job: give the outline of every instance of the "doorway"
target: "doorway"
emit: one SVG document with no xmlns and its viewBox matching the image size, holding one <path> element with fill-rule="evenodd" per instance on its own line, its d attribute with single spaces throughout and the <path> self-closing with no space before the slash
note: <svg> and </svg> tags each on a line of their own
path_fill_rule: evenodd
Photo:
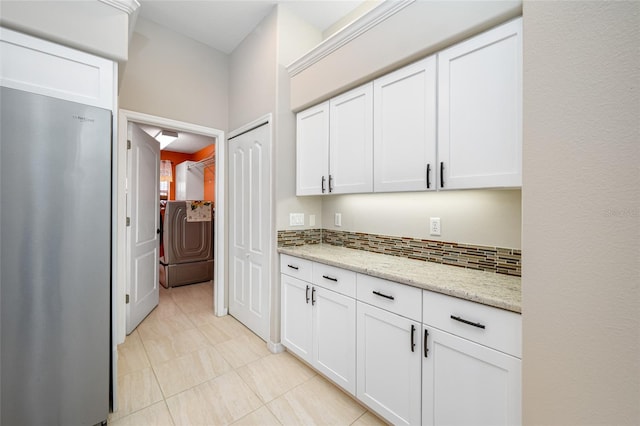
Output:
<svg viewBox="0 0 640 426">
<path fill-rule="evenodd" d="M 114 183 L 116 195 L 116 257 L 114 261 L 115 267 L 116 285 L 113 290 L 114 310 L 112 315 L 113 321 L 113 344 L 112 351 L 115 359 L 117 359 L 117 345 L 123 342 L 126 336 L 125 323 L 125 312 L 127 288 L 126 266 L 126 222 L 127 214 L 126 210 L 127 192 L 127 131 L 128 123 L 132 122 L 211 137 L 215 139 L 215 152 L 216 158 L 224 158 L 224 144 L 225 136 L 224 131 L 193 124 L 121 109 L 118 116 L 118 143 L 114 166 L 117 171 Z M 224 181 L 225 177 L 224 161 L 219 161 L 215 168 L 215 191 L 217 202 L 214 241 L 214 313 L 219 316 L 226 315 L 224 279 L 225 270 L 224 247 L 225 236 L 224 215 Z M 114 375 L 116 366 L 114 364 Z"/>
</svg>

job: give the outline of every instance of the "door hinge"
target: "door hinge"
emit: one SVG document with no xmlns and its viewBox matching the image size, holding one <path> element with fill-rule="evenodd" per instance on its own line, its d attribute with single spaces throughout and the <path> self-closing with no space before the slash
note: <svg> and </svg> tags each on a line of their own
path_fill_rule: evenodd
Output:
<svg viewBox="0 0 640 426">
<path fill-rule="evenodd" d="M 126 294 L 125 299 L 125 303 L 128 304 L 129 304 L 129 298 L 130 300 L 129 294 Z"/>
<path fill-rule="evenodd" d="M 126 217 L 126 225 L 127 227 L 130 226 L 130 217 Z"/>
<path fill-rule="evenodd" d="M 132 140 L 127 140 L 127 149 L 130 150 L 132 146 L 131 141 Z"/>
</svg>

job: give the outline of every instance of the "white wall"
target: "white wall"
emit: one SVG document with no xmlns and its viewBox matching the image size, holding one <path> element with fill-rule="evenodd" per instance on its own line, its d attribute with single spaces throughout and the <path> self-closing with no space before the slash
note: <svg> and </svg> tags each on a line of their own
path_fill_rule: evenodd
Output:
<svg viewBox="0 0 640 426">
<path fill-rule="evenodd" d="M 527 1 L 524 5 L 524 148 L 523 205 L 523 417 L 525 425 L 640 425 L 640 49 L 640 2 L 547 2 Z"/>
<path fill-rule="evenodd" d="M 228 121 L 228 111 L 229 59 L 228 55 L 174 32 L 151 21 L 138 17 L 129 49 L 129 58 L 122 78 L 119 95 L 120 108 L 227 131 Z"/>
<path fill-rule="evenodd" d="M 266 114 L 274 112 L 276 100 L 276 57 L 277 53 L 276 42 L 276 34 L 277 16 L 274 9 L 240 44 L 232 53 L 230 57 L 229 102 L 229 129 L 232 131 Z"/>
<path fill-rule="evenodd" d="M 117 61 L 127 61 L 128 41 L 128 22 L 129 17 L 127 13 L 95 0 L 91 1 L 23 1 L 1 0 L 0 5 L 0 25 L 84 51 Z"/>
<path fill-rule="evenodd" d="M 322 228 L 356 232 L 361 232 L 480 245 L 520 249 L 521 245 L 521 190 L 473 190 L 471 191 L 445 191 L 434 193 L 419 192 L 413 193 L 342 195 L 324 196 L 322 206 Z M 441 217 L 441 236 L 429 236 L 429 217 Z M 342 213 L 342 226 L 337 228 L 334 224 L 334 213 Z"/>
<path fill-rule="evenodd" d="M 299 18 L 281 4 L 278 8 L 278 37 L 277 84 L 277 107 L 275 161 L 274 165 L 276 170 L 275 180 L 276 220 L 276 229 L 302 229 L 289 227 L 289 213 L 305 212 L 305 228 L 309 228 L 309 214 L 316 214 L 317 222 L 313 228 L 320 227 L 322 200 L 317 197 L 296 197 L 296 120 L 290 104 L 290 79 L 285 67 L 322 41 L 321 33 L 315 28 Z"/>
</svg>

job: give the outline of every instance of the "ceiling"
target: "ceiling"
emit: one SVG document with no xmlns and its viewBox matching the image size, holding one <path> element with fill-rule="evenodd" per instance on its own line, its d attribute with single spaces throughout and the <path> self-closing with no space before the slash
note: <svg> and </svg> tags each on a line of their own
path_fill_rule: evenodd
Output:
<svg viewBox="0 0 640 426">
<path fill-rule="evenodd" d="M 154 22 L 229 55 L 242 41 L 271 11 L 276 4 L 282 4 L 298 16 L 322 32 L 340 20 L 366 1 L 380 1 L 378 0 L 196 0 L 140 0 L 139 16 Z M 213 138 L 179 131 L 179 138 L 163 149 L 171 151 L 185 153 L 193 153 L 215 142 Z M 162 130 L 156 126 L 141 125 L 139 126 L 154 138 Z"/>
<path fill-rule="evenodd" d="M 201 135 L 178 131 L 178 138 L 176 139 L 163 149 L 164 150 L 189 154 L 194 153 L 212 144 L 215 144 L 215 138 Z M 148 134 L 154 138 L 162 130 L 160 127 L 143 124 L 138 124 L 138 126 Z M 164 129 L 168 131 L 172 129 Z"/>
<path fill-rule="evenodd" d="M 240 43 L 269 13 L 276 4 L 283 4 L 295 14 L 321 31 L 325 30 L 362 4 L 366 0 L 198 0 L 140 0 L 139 16 L 154 22 L 228 54 L 232 52 Z"/>
</svg>

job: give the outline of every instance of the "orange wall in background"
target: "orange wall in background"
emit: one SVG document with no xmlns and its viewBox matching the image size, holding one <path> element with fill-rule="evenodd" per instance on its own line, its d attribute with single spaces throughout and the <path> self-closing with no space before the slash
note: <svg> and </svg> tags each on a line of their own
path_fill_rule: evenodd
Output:
<svg viewBox="0 0 640 426">
<path fill-rule="evenodd" d="M 161 151 L 161 160 L 168 160 L 172 162 L 172 172 L 174 180 L 170 185 L 170 189 L 169 200 L 175 200 L 175 179 L 176 173 L 175 169 L 176 165 L 184 161 L 199 161 L 203 159 L 211 157 L 215 151 L 215 145 L 212 144 L 192 154 L 188 154 L 164 150 Z M 211 165 L 204 168 L 204 199 L 207 200 L 215 201 L 215 165 Z"/>
<path fill-rule="evenodd" d="M 204 199 L 207 200 L 214 201 L 214 207 L 215 205 L 215 165 L 211 163 L 211 165 L 204 167 Z M 198 161 L 212 157 L 215 153 L 215 145 L 212 144 L 198 151 L 192 155 L 192 161 Z"/>
<path fill-rule="evenodd" d="M 187 154 L 176 152 L 163 150 L 160 152 L 161 156 L 161 160 L 167 160 L 172 162 L 172 168 L 173 182 L 170 183 L 170 187 L 169 200 L 175 200 L 175 179 L 176 173 L 175 166 L 183 161 L 192 160 L 193 154 Z"/>
</svg>

